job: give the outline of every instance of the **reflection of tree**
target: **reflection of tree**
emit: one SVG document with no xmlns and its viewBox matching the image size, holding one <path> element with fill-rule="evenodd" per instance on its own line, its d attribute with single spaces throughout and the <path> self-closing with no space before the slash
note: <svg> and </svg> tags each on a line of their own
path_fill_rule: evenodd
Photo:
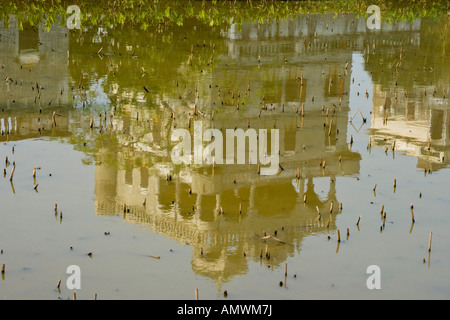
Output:
<svg viewBox="0 0 450 320">
<path fill-rule="evenodd" d="M 103 1 L 82 0 L 76 2 L 82 12 L 81 21 L 82 27 L 99 26 L 97 25 L 120 27 L 130 25 L 139 30 L 145 30 L 151 27 L 161 31 L 175 25 L 182 26 L 187 19 L 197 18 L 203 25 L 212 26 L 226 25 L 232 21 L 240 24 L 251 21 L 276 21 L 300 14 L 316 14 L 352 12 L 366 17 L 366 8 L 371 5 L 379 5 L 385 19 L 391 21 L 403 21 L 422 17 L 435 17 L 447 11 L 445 1 L 439 2 L 427 0 L 404 0 L 318 1 L 298 2 L 266 0 L 240 1 L 185 1 L 175 0 L 157 1 L 150 3 L 140 0 Z M 72 2 L 63 0 L 54 2 L 34 1 L 4 2 L 0 14 L 0 20 L 8 20 L 10 15 L 15 15 L 20 18 L 20 24 L 24 20 L 29 20 L 34 26 L 43 23 L 48 27 L 61 17 L 65 17 L 67 8 Z"/>
<path fill-rule="evenodd" d="M 417 92 L 416 86 L 423 86 L 428 88 L 428 94 L 432 95 L 435 87 L 438 96 L 442 96 L 443 90 L 445 90 L 450 80 L 448 71 L 448 56 L 449 38 L 444 36 L 448 24 L 447 18 L 443 16 L 440 20 L 428 19 L 415 21 L 416 24 L 420 24 L 420 30 L 416 29 L 387 33 L 382 32 L 365 38 L 365 45 L 370 47 L 370 54 L 366 54 L 366 69 L 370 71 L 374 82 L 382 85 L 383 90 L 394 90 L 401 94 L 406 90 L 410 98 L 417 93 L 421 94 L 423 90 Z M 392 98 L 394 93 L 390 92 Z"/>
</svg>

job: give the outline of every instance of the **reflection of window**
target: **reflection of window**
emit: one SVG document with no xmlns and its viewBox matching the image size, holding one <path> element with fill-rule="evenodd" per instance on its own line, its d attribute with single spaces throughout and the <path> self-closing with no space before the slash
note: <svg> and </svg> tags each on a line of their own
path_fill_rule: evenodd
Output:
<svg viewBox="0 0 450 320">
<path fill-rule="evenodd" d="M 446 138 L 448 142 L 450 138 L 450 115 L 447 111 L 446 116 Z"/>
<path fill-rule="evenodd" d="M 130 185 L 130 187 L 133 183 L 133 181 L 132 170 L 131 169 L 127 169 L 125 172 L 125 183 L 126 185 Z"/>
<path fill-rule="evenodd" d="M 437 110 L 435 109 L 431 111 L 431 125 L 430 129 L 431 139 L 434 140 L 438 140 L 442 139 L 443 124 L 444 116 L 444 111 L 442 110 Z"/>
<path fill-rule="evenodd" d="M 140 184 L 141 188 L 146 189 L 148 188 L 148 181 L 149 177 L 148 173 L 148 169 L 144 167 L 141 167 L 140 170 Z"/>
<path fill-rule="evenodd" d="M 33 29 L 28 23 L 24 22 L 23 25 L 23 29 L 21 32 L 19 29 L 19 52 L 23 50 L 34 50 L 38 49 L 39 39 L 39 35 L 38 31 Z"/>
<path fill-rule="evenodd" d="M 415 118 L 415 103 L 413 102 L 409 102 L 407 106 L 407 115 L 406 113 L 407 120 L 414 120 Z"/>
<path fill-rule="evenodd" d="M 284 138 L 284 150 L 287 151 L 295 151 L 296 137 L 296 131 L 291 128 L 285 127 Z"/>
</svg>

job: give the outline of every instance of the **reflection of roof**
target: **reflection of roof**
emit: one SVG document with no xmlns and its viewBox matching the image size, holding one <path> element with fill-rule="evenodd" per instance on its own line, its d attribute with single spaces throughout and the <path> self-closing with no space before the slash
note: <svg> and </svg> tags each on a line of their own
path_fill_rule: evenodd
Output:
<svg viewBox="0 0 450 320">
<path fill-rule="evenodd" d="M 311 36 L 319 37 L 328 36 L 335 36 L 362 34 L 371 34 L 367 27 L 367 23 L 365 17 L 358 17 L 353 13 L 346 13 L 344 14 L 323 14 L 301 15 L 294 19 L 281 19 L 278 21 L 259 23 L 246 23 L 239 27 L 233 23 L 227 30 L 221 30 L 221 35 L 229 39 L 250 40 L 280 39 L 292 37 Z M 403 21 L 396 23 L 387 23 L 383 21 L 381 29 L 377 31 L 383 34 L 398 31 L 400 32 L 405 31 L 420 30 L 421 23 L 421 19 L 415 19 L 413 22 Z"/>
</svg>

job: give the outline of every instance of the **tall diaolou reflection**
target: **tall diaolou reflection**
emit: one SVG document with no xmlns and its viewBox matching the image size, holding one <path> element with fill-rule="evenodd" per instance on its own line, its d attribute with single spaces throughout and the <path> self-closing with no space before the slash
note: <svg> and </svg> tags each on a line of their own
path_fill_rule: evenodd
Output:
<svg viewBox="0 0 450 320">
<path fill-rule="evenodd" d="M 374 91 L 368 95 L 372 105 L 371 122 L 363 125 L 371 126 L 372 145 L 388 146 L 394 139 L 398 150 L 404 150 L 419 159 L 419 167 L 436 169 L 448 165 L 449 118 L 444 90 L 448 92 L 448 74 L 442 73 L 448 55 L 442 42 L 442 61 L 421 60 L 432 45 L 430 34 L 445 27 L 445 22 L 428 25 L 421 21 L 383 26 L 381 31 L 367 32 L 365 20 L 347 15 L 303 16 L 295 20 L 266 24 L 248 24 L 221 30 L 202 26 L 188 20 L 184 26 L 160 33 L 141 32 L 130 29 L 99 29 L 75 33 L 53 25 L 49 33 L 28 25 L 20 33 L 12 20 L 9 29 L 2 29 L 0 54 L 4 81 L 0 87 L 2 142 L 49 136 L 64 139 L 86 153 L 88 162 L 95 162 L 95 200 L 97 215 L 121 215 L 128 221 L 148 224 L 155 230 L 178 241 L 189 243 L 193 249 L 192 267 L 195 271 L 220 283 L 247 271 L 247 259 L 259 260 L 270 265 L 280 265 L 290 256 L 300 251 L 303 237 L 316 232 L 335 232 L 341 202 L 336 195 L 340 176 L 359 176 L 361 155 L 352 149 L 352 133 L 349 94 L 352 78 L 352 53 L 364 53 L 366 66 L 374 83 Z M 193 121 L 202 121 L 204 128 L 280 129 L 280 167 L 277 175 L 259 176 L 256 164 L 184 166 L 172 164 L 170 153 L 174 144 L 170 138 L 174 128 L 187 128 L 193 133 Z M 380 61 L 391 67 L 380 71 Z"/>
<path fill-rule="evenodd" d="M 417 168 L 426 171 L 436 171 L 449 165 L 450 135 L 450 117 L 448 111 L 449 74 L 447 73 L 449 39 L 438 31 L 448 29 L 448 21 L 444 20 L 424 25 L 405 35 L 390 33 L 374 41 L 372 47 L 368 49 L 372 52 L 367 58 L 366 65 L 372 76 L 375 84 L 373 92 L 371 133 L 374 145 L 390 148 L 394 145 L 396 150 L 418 158 Z M 385 66 L 380 68 L 381 62 Z"/>
</svg>

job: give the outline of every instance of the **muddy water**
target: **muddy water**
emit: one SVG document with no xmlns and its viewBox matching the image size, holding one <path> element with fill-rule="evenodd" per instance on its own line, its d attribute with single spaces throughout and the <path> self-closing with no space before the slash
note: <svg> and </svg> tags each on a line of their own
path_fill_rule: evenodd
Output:
<svg viewBox="0 0 450 320">
<path fill-rule="evenodd" d="M 450 297 L 448 211 L 450 115 L 448 101 L 449 83 L 448 18 L 437 21 L 422 20 L 383 25 L 381 31 L 366 31 L 365 21 L 350 15 L 310 15 L 278 23 L 209 28 L 194 21 L 158 32 L 106 28 L 76 32 L 54 24 L 50 30 L 25 24 L 21 32 L 12 19 L 9 28 L 1 27 L 0 69 L 1 142 L 0 155 L 4 172 L 1 182 L 0 262 L 6 265 L 0 288 L 2 299 L 72 299 L 73 289 L 67 287 L 67 266 L 78 265 L 81 271 L 81 289 L 76 289 L 77 299 L 193 299 L 196 288 L 200 299 L 225 299 L 358 299 L 385 298 L 446 299 Z M 180 127 L 194 134 L 194 123 L 201 123 L 203 129 L 279 129 L 279 173 L 267 176 L 258 174 L 258 164 L 173 164 L 171 134 Z M 381 268 L 381 289 L 368 290 L 366 269 L 373 264 Z M 427 251 L 432 231 L 432 251 Z M 411 204 L 415 220 L 412 224 Z"/>
</svg>

